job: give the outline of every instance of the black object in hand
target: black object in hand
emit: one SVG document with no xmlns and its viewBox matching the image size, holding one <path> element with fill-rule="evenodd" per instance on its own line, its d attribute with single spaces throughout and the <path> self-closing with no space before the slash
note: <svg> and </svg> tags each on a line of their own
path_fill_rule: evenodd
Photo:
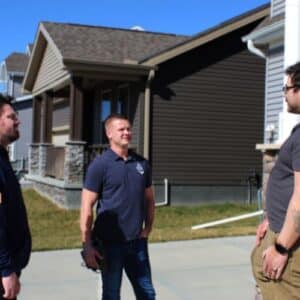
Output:
<svg viewBox="0 0 300 300">
<path fill-rule="evenodd" d="M 94 268 L 87 265 L 86 260 L 86 254 L 84 248 L 80 253 L 82 258 L 87 268 L 92 270 L 95 272 L 99 272 L 105 268 L 105 257 L 103 243 L 102 241 L 96 238 L 96 240 L 94 237 L 93 242 L 93 246 L 102 257 L 102 259 L 96 256 L 95 258 L 97 262 L 98 266 L 98 268 Z"/>
</svg>

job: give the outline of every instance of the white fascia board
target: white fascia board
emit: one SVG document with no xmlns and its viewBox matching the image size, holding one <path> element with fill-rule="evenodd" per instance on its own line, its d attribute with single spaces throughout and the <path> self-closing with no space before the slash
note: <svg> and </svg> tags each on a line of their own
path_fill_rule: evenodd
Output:
<svg viewBox="0 0 300 300">
<path fill-rule="evenodd" d="M 16 98 L 15 101 L 16 102 L 20 102 L 28 100 L 30 100 L 34 97 L 31 95 L 27 95 L 25 96 L 21 96 Z"/>
<path fill-rule="evenodd" d="M 248 42 L 246 41 L 251 40 L 256 44 L 268 44 L 279 40 L 283 40 L 284 36 L 284 20 L 280 21 L 265 27 L 260 30 L 255 31 L 243 37 L 242 40 L 244 42 Z"/>
</svg>

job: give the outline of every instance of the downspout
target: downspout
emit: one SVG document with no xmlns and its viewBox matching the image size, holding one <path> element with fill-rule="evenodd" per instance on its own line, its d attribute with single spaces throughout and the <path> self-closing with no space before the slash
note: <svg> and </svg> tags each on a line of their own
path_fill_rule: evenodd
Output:
<svg viewBox="0 0 300 300">
<path fill-rule="evenodd" d="M 144 152 L 143 154 L 146 159 L 149 159 L 150 145 L 150 108 L 151 88 L 151 83 L 154 78 L 155 74 L 155 73 L 153 69 L 149 71 L 149 73 L 146 84 L 145 90 L 145 94 L 144 113 Z"/>
<path fill-rule="evenodd" d="M 250 38 L 247 42 L 247 46 L 249 51 L 254 54 L 265 59 L 266 59 L 266 55 L 263 51 L 256 47 L 255 46 L 252 40 Z"/>
<path fill-rule="evenodd" d="M 249 39 L 247 41 L 247 47 L 250 52 L 266 60 L 267 59 L 267 55 L 261 50 L 259 48 L 255 47 L 253 40 Z M 264 128 L 266 128 L 266 115 L 264 115 Z M 266 101 L 267 100 L 265 100 L 264 109 L 264 114 L 266 114 Z M 265 99 L 266 99 L 266 89 L 265 90 Z M 264 141 L 265 139 L 265 129 L 264 132 Z"/>
</svg>

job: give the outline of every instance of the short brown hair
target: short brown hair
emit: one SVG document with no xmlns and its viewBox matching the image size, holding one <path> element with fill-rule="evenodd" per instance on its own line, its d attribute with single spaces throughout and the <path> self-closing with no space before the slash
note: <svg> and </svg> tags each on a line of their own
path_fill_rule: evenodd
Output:
<svg viewBox="0 0 300 300">
<path fill-rule="evenodd" d="M 106 131 L 112 120 L 113 121 L 115 119 L 121 120 L 125 120 L 129 122 L 130 124 L 130 122 L 127 117 L 121 114 L 120 114 L 115 113 L 111 114 L 106 118 L 104 122 L 105 127 Z"/>
<path fill-rule="evenodd" d="M 300 62 L 298 62 L 288 67 L 285 71 L 286 75 L 290 76 L 291 80 L 291 81 L 296 88 L 300 89 Z"/>
<path fill-rule="evenodd" d="M 3 95 L 5 94 L 0 93 L 0 112 L 1 114 L 4 105 L 10 105 L 12 108 L 13 106 L 11 102 L 13 98 L 7 95 Z"/>
</svg>

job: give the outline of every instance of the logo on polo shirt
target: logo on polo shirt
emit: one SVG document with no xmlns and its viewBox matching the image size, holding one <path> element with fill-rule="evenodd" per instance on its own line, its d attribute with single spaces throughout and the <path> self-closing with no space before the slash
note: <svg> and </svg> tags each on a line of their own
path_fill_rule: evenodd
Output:
<svg viewBox="0 0 300 300">
<path fill-rule="evenodd" d="M 136 169 L 142 176 L 144 174 L 144 170 L 142 165 L 139 163 L 137 163 L 136 168 Z"/>
</svg>

